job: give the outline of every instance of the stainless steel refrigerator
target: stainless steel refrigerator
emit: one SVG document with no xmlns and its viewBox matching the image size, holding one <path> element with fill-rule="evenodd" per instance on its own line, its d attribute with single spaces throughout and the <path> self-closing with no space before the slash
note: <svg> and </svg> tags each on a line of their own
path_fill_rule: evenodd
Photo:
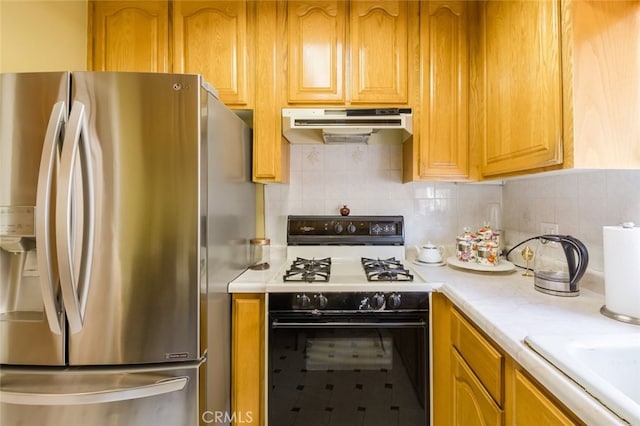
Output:
<svg viewBox="0 0 640 426">
<path fill-rule="evenodd" d="M 60 72 L 48 73 L 0 74 L 0 425 L 196 425 L 230 417 L 230 303 L 226 285 L 244 270 L 248 263 L 248 240 L 255 235 L 255 185 L 251 183 L 250 129 L 215 97 L 215 90 L 196 75 L 125 73 Z"/>
</svg>

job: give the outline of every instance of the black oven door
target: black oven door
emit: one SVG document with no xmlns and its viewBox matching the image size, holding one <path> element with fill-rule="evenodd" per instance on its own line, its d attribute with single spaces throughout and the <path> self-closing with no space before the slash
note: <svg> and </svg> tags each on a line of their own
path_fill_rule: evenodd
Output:
<svg viewBox="0 0 640 426">
<path fill-rule="evenodd" d="M 268 413 L 269 425 L 362 425 L 366 426 L 389 425 L 416 426 L 429 424 L 429 359 L 428 312 L 319 313 L 315 312 L 270 312 L 269 351 L 269 374 Z"/>
</svg>

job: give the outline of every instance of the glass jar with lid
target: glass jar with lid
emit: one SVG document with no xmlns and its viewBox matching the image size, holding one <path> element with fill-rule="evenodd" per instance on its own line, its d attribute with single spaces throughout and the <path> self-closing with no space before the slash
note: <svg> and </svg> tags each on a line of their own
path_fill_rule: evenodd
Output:
<svg viewBox="0 0 640 426">
<path fill-rule="evenodd" d="M 257 270 L 263 270 L 269 268 L 270 256 L 270 240 L 266 238 L 258 238 L 250 240 L 250 269 Z"/>
</svg>

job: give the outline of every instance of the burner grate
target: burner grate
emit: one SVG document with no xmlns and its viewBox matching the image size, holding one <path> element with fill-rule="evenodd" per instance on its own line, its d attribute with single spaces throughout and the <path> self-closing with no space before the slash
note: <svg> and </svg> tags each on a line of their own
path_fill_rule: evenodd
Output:
<svg viewBox="0 0 640 426">
<path fill-rule="evenodd" d="M 313 259 L 306 259 L 298 257 L 292 262 L 291 268 L 284 272 L 283 281 L 297 281 L 312 282 L 316 281 L 325 282 L 329 281 L 331 266 L 331 258 Z"/>
<path fill-rule="evenodd" d="M 413 281 L 413 275 L 404 266 L 399 260 L 394 257 L 385 259 L 378 259 L 366 258 L 362 257 L 361 261 L 368 281 Z"/>
</svg>

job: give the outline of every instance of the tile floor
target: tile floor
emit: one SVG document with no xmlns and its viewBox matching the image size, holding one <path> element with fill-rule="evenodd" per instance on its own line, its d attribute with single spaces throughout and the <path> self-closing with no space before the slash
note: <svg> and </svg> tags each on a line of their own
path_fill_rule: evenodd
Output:
<svg viewBox="0 0 640 426">
<path fill-rule="evenodd" d="M 411 426 L 426 425 L 424 408 L 419 400 L 391 336 L 384 336 L 372 329 L 370 338 L 362 337 L 362 332 L 358 332 L 358 337 L 350 338 L 341 333 L 340 337 L 320 336 L 306 336 L 295 330 L 281 330 L 272 343 L 272 350 L 269 414 L 269 424 L 275 426 Z M 369 347 L 365 347 L 368 339 Z"/>
</svg>

